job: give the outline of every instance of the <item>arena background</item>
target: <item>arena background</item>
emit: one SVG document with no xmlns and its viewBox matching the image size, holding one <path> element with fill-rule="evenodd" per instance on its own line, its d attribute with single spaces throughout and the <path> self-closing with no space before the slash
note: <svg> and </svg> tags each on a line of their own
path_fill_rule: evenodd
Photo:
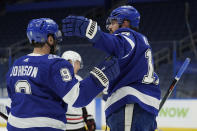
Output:
<svg viewBox="0 0 197 131">
<path fill-rule="evenodd" d="M 82 15 L 97 21 L 103 31 L 106 31 L 105 26 L 105 21 L 111 11 L 115 8 L 121 5 L 130 4 L 136 7 L 139 11 L 141 15 L 140 32 L 147 36 L 152 47 L 155 61 L 155 67 L 160 79 L 162 97 L 172 82 L 174 76 L 187 56 L 191 58 L 191 63 L 177 85 L 173 93 L 162 109 L 157 119 L 159 130 L 166 131 L 197 131 L 197 60 L 197 1 L 193 0 L 112 0 L 33 0 L 1 0 L 0 3 L 0 98 L 0 110 L 5 113 L 3 106 L 9 103 L 7 99 L 6 81 L 5 76 L 7 71 L 14 61 L 14 60 L 23 55 L 30 53 L 32 49 L 26 37 L 26 28 L 29 21 L 34 18 L 47 17 L 54 19 L 61 27 L 61 20 L 70 14 L 77 15 Z M 78 72 L 81 77 L 86 77 L 93 66 L 103 60 L 106 54 L 91 47 L 91 44 L 85 39 L 80 39 L 75 37 L 69 38 L 64 38 L 62 44 L 59 46 L 58 55 L 60 55 L 66 50 L 73 50 L 79 52 L 83 58 L 84 68 Z M 104 102 L 99 95 L 88 107 L 89 112 L 93 114 L 96 120 L 97 128 L 99 130 L 105 129 Z M 0 118 L 0 131 L 5 131 L 6 121 Z"/>
</svg>

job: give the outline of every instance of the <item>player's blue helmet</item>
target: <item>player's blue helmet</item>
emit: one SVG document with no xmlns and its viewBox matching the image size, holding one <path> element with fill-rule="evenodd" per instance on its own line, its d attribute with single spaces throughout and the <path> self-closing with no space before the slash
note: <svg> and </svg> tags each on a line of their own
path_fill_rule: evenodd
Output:
<svg viewBox="0 0 197 131">
<path fill-rule="evenodd" d="M 106 27 L 108 30 L 109 25 L 111 22 L 111 20 L 117 20 L 118 22 L 118 24 L 122 25 L 123 21 L 126 20 L 130 21 L 131 27 L 137 28 L 139 27 L 140 19 L 140 15 L 138 11 L 132 6 L 128 5 L 124 5 L 126 6 L 121 6 L 113 10 L 108 18 L 106 22 Z"/>
<path fill-rule="evenodd" d="M 49 34 L 53 35 L 54 39 L 58 41 L 58 42 L 62 41 L 62 36 L 61 32 L 58 28 L 58 26 L 55 21 L 49 18 L 41 18 L 39 19 L 34 19 L 29 22 L 27 29 L 27 36 L 29 40 L 30 43 L 34 42 L 33 41 L 37 43 L 43 43 L 47 42 L 47 39 Z"/>
</svg>

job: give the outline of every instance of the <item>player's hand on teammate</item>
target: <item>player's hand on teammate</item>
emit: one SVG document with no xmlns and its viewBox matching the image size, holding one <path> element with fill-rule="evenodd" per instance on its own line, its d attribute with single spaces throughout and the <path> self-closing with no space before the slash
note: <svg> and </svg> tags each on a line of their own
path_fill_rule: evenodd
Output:
<svg viewBox="0 0 197 131">
<path fill-rule="evenodd" d="M 63 25 L 62 26 L 62 31 L 64 34 L 64 36 L 71 36 L 86 37 L 91 40 L 92 39 L 94 38 L 97 32 L 97 30 L 100 28 L 97 26 L 97 22 L 93 21 L 90 19 L 86 18 L 82 16 L 67 16 L 66 18 L 62 20 Z"/>
<path fill-rule="evenodd" d="M 96 78 L 96 83 L 100 84 L 105 87 L 108 87 L 109 86 L 109 82 L 115 79 L 119 75 L 120 71 L 119 65 L 118 63 L 118 59 L 116 58 L 111 58 L 110 60 L 106 60 L 101 63 L 90 72 L 93 76 L 93 78 Z"/>
</svg>

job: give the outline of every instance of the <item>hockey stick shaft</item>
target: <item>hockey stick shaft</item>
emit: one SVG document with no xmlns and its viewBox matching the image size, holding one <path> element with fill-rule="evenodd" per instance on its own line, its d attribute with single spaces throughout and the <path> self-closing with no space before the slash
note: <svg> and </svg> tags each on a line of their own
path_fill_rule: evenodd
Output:
<svg viewBox="0 0 197 131">
<path fill-rule="evenodd" d="M 8 120 L 8 116 L 1 112 L 0 111 L 0 116 L 7 121 Z"/>
<path fill-rule="evenodd" d="M 163 106 L 165 102 L 171 94 L 174 88 L 178 82 L 180 78 L 188 66 L 190 62 L 190 58 L 186 58 L 186 59 L 183 64 L 179 70 L 172 83 L 164 96 L 159 106 L 159 112 Z"/>
</svg>

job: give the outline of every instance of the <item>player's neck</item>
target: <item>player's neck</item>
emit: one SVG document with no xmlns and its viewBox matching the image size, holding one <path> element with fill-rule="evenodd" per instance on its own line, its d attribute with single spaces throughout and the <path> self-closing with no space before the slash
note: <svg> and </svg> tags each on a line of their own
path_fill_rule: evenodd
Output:
<svg viewBox="0 0 197 131">
<path fill-rule="evenodd" d="M 43 48 L 36 48 L 38 47 L 34 48 L 33 53 L 44 55 L 45 54 L 49 54 L 50 52 L 50 48 L 49 48 L 45 46 L 41 47 Z"/>
</svg>

